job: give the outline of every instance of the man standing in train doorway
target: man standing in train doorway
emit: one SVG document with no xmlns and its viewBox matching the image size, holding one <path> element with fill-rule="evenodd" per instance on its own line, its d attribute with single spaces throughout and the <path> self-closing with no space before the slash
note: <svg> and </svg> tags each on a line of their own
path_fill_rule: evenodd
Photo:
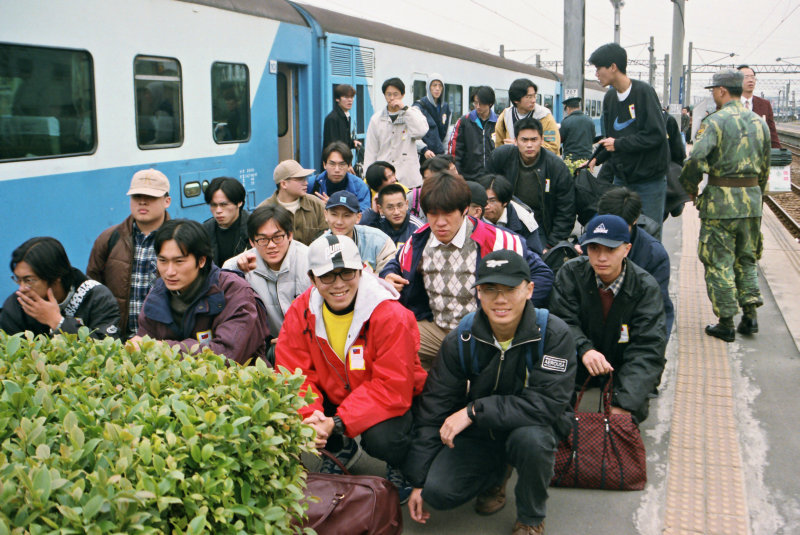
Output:
<svg viewBox="0 0 800 535">
<path fill-rule="evenodd" d="M 680 181 L 697 206 L 701 220 L 698 250 L 698 257 L 704 265 L 707 289 L 718 323 L 706 326 L 705 333 L 731 343 L 735 338 L 733 318 L 738 311 L 737 300 L 744 313 L 737 329 L 740 334 L 750 335 L 759 332 L 755 309 L 764 303 L 758 287 L 757 263 L 762 251 L 762 236 L 760 230 L 762 210 L 762 196 L 768 180 L 770 161 L 770 133 L 764 120 L 744 107 L 740 100 L 744 77 L 740 71 L 725 69 L 714 74 L 710 88 L 719 110 L 706 118 L 700 128 L 690 156 L 682 170 Z M 708 184 L 699 196 L 697 188 L 704 172 L 708 174 Z"/>
</svg>

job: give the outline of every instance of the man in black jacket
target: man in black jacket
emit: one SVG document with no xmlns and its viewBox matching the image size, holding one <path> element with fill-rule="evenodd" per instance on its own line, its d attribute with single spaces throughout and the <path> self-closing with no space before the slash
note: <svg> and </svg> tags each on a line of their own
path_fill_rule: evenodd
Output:
<svg viewBox="0 0 800 535">
<path fill-rule="evenodd" d="M 226 261 L 250 248 L 250 244 L 247 229 L 247 223 L 249 212 L 243 208 L 246 195 L 245 188 L 239 180 L 229 177 L 218 177 L 213 179 L 204 193 L 204 197 L 212 213 L 212 217 L 203 222 L 203 227 L 208 236 L 212 252 L 212 260 L 217 266 L 221 266 Z"/>
<path fill-rule="evenodd" d="M 543 533 L 547 488 L 553 475 L 554 457 L 559 435 L 568 427 L 566 412 L 573 387 L 576 367 L 575 348 L 569 328 L 560 318 L 537 309 L 529 302 L 533 289 L 528 264 L 514 251 L 500 250 L 486 255 L 479 264 L 476 283 L 482 308 L 463 319 L 458 328 L 447 335 L 424 388 L 414 407 L 416 431 L 403 471 L 414 487 L 409 502 L 409 512 L 415 521 L 425 523 L 430 514 L 423 509 L 423 500 L 436 509 L 452 509 L 477 496 L 475 511 L 484 515 L 498 512 L 505 504 L 505 481 L 508 476 L 506 465 L 511 464 L 520 472 L 516 488 L 517 521 L 513 529 L 514 535 Z"/>
<path fill-rule="evenodd" d="M 581 109 L 581 98 L 575 97 L 564 100 L 565 115 L 560 127 L 560 133 L 562 145 L 562 151 L 564 159 L 570 159 L 574 162 L 589 160 L 592 153 L 592 146 L 595 135 L 595 125 L 591 118 L 584 114 Z"/>
<path fill-rule="evenodd" d="M 621 46 L 615 43 L 610 43 L 600 47 L 592 53 L 588 61 L 596 67 L 596 76 L 602 85 L 610 87 L 603 100 L 602 127 L 604 135 L 590 161 L 590 167 L 604 163 L 612 168 L 615 185 L 628 187 L 641 196 L 643 213 L 659 224 L 656 238 L 660 240 L 665 202 L 667 165 L 669 160 L 669 150 L 663 114 L 655 90 L 645 82 L 630 79 L 626 74 L 627 54 Z"/>
<path fill-rule="evenodd" d="M 339 84 L 334 89 L 334 94 L 335 104 L 333 109 L 326 117 L 324 121 L 323 132 L 323 140 L 322 147 L 324 148 L 334 141 L 340 141 L 344 143 L 351 149 L 355 149 L 361 145 L 360 141 L 352 139 L 352 133 L 350 111 L 353 105 L 356 92 L 354 88 L 348 84 Z"/>
<path fill-rule="evenodd" d="M 568 238 L 574 226 L 576 214 L 574 182 L 566 165 L 559 157 L 542 146 L 542 124 L 535 118 L 526 118 L 517 122 L 515 126 L 517 144 L 504 145 L 495 149 L 489 161 L 489 168 L 492 173 L 501 174 L 512 184 L 515 196 L 532 209 L 539 227 L 539 236 L 545 251 L 559 242 Z"/>
<path fill-rule="evenodd" d="M 450 152 L 454 155 L 457 171 L 468 180 L 473 180 L 486 173 L 490 156 L 495 147 L 494 134 L 497 116 L 493 110 L 495 95 L 493 89 L 488 86 L 480 86 L 474 92 L 473 97 L 474 109 L 459 120 L 454 128 L 453 136 L 450 142 Z"/>
<path fill-rule="evenodd" d="M 614 215 L 599 215 L 589 222 L 581 244 L 589 257 L 579 257 L 568 262 L 559 270 L 550 301 L 550 311 L 562 318 L 569 326 L 576 344 L 579 363 L 575 385 L 582 385 L 588 376 L 604 376 L 613 371 L 614 391 L 611 401 L 611 414 L 631 413 L 641 423 L 648 415 L 648 395 L 658 386 L 665 364 L 666 334 L 664 304 L 658 283 L 651 275 L 626 258 L 631 248 L 628 225 L 621 217 Z"/>
</svg>

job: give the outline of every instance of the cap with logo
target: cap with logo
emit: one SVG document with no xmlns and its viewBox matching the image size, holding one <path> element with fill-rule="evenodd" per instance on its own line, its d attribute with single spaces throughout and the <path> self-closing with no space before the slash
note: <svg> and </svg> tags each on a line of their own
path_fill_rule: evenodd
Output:
<svg viewBox="0 0 800 535">
<path fill-rule="evenodd" d="M 276 184 L 288 179 L 293 178 L 306 177 L 316 172 L 315 170 L 303 168 L 296 160 L 284 160 L 277 165 L 274 171 L 273 177 Z"/>
<path fill-rule="evenodd" d="M 360 270 L 364 267 L 357 247 L 350 237 L 330 234 L 326 234 L 316 239 L 309 245 L 308 252 L 309 268 L 315 276 L 321 276 L 340 268 Z"/>
<path fill-rule="evenodd" d="M 615 248 L 625 243 L 630 243 L 630 231 L 626 221 L 619 216 L 607 214 L 596 216 L 589 221 L 586 227 L 586 231 L 581 241 L 582 246 L 592 243 L 597 243 L 611 248 Z"/>
<path fill-rule="evenodd" d="M 511 250 L 504 249 L 489 253 L 481 259 L 476 275 L 476 281 L 474 286 L 485 284 L 499 284 L 511 287 L 515 287 L 524 281 L 529 283 L 531 280 L 530 267 L 523 257 L 517 253 Z"/>
<path fill-rule="evenodd" d="M 733 69 L 724 69 L 715 73 L 712 78 L 711 84 L 704 87 L 707 89 L 718 87 L 722 87 L 736 89 L 743 89 L 743 75 L 740 71 Z"/>
<path fill-rule="evenodd" d="M 348 191 L 339 191 L 330 196 L 326 204 L 325 209 L 328 210 L 338 206 L 344 206 L 354 213 L 359 213 L 361 210 L 357 196 L 353 193 Z"/>
<path fill-rule="evenodd" d="M 127 195 L 143 195 L 153 197 L 162 197 L 169 193 L 170 187 L 169 181 L 163 173 L 155 169 L 150 168 L 145 170 L 140 170 L 133 175 Z"/>
</svg>

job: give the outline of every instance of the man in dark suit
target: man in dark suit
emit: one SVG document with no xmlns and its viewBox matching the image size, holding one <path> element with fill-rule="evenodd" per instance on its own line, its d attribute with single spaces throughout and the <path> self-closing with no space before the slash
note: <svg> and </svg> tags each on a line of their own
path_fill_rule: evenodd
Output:
<svg viewBox="0 0 800 535">
<path fill-rule="evenodd" d="M 352 139 L 350 111 L 353 105 L 354 99 L 356 92 L 352 86 L 347 84 L 341 84 L 334 87 L 335 106 L 325 119 L 323 131 L 323 149 L 336 140 L 344 143 L 351 149 L 355 149 L 361 145 L 360 141 Z"/>
<path fill-rule="evenodd" d="M 766 122 L 769 128 L 772 148 L 781 148 L 775 124 L 772 107 L 770 101 L 759 97 L 753 94 L 756 83 L 756 78 L 754 70 L 749 65 L 741 65 L 737 68 L 744 76 L 743 89 L 741 97 L 741 101 L 745 108 L 750 110 L 763 118 Z"/>
</svg>

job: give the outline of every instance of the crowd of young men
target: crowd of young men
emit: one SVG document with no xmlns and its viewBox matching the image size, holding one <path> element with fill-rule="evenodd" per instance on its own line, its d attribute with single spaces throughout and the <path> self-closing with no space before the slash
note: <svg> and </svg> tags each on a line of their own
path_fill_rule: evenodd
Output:
<svg viewBox="0 0 800 535">
<path fill-rule="evenodd" d="M 625 49 L 608 43 L 590 55 L 600 82 L 611 87 L 604 100 L 604 136 L 591 152 L 593 129 L 576 98 L 565 101 L 567 115 L 560 132 L 550 111 L 536 102 L 537 85 L 526 79 L 515 80 L 509 89 L 511 105 L 496 116 L 494 91 L 486 85 L 473 90 L 474 109 L 455 121 L 447 143 L 450 113 L 441 76 L 430 76 L 425 98 L 404 106 L 405 85 L 394 77 L 381 87 L 388 104 L 371 118 L 365 141 L 366 181 L 353 173 L 353 150 L 362 144 L 353 137 L 349 114 L 355 92 L 349 85 L 335 88 L 336 107 L 325 120 L 321 173 L 288 159 L 274 168 L 275 193 L 251 212 L 244 209 L 245 192 L 239 179 L 216 177 L 204 192 L 212 217 L 203 223 L 169 217 L 170 181 L 155 168 L 135 172 L 128 191 L 131 215 L 96 238 L 85 275 L 72 267 L 61 244 L 52 238 L 31 238 L 12 252 L 11 269 L 19 288 L 0 309 L 0 328 L 6 332 L 73 333 L 85 325 L 95 337 L 114 336 L 137 347 L 146 335 L 192 353 L 206 347 L 242 365 L 261 359 L 306 375 L 303 391 L 314 394 L 300 414 L 315 431 L 315 443 L 351 465 L 361 449 L 387 463 L 387 473 L 416 522 L 429 519 L 424 502 L 437 509 L 450 509 L 474 498 L 478 514 L 493 514 L 505 505 L 505 485 L 512 468 L 518 470 L 515 535 L 544 532 L 547 493 L 556 446 L 569 430 L 565 424 L 576 389 L 588 376 L 601 386 L 613 371 L 612 413 L 630 413 L 641 423 L 660 380 L 675 311 L 669 296 L 669 258 L 659 239 L 665 200 L 665 171 L 670 157 L 664 119 L 652 87 L 627 77 Z M 741 335 L 758 332 L 755 310 L 761 300 L 753 269 L 759 246 L 760 200 L 768 167 L 770 132 L 763 120 L 748 110 L 748 67 L 715 75 L 711 89 L 721 110 L 705 123 L 680 180 L 694 199 L 700 170 L 713 170 L 708 188 L 697 198 L 703 220 L 699 250 L 718 324 L 707 326 L 706 333 L 730 342 L 734 337 L 733 317 L 742 306 Z M 576 247 L 583 254 L 554 272 L 540 256 L 575 235 L 575 184 L 561 156 L 606 166 L 618 187 L 602 196 Z M 750 131 L 747 154 L 714 150 L 732 142 L 731 128 Z"/>
</svg>

